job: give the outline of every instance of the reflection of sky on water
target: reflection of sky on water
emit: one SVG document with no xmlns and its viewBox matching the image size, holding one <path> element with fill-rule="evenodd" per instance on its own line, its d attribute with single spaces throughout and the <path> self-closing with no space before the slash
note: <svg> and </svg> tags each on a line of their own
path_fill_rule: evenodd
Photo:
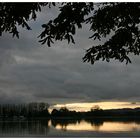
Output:
<svg viewBox="0 0 140 140">
<path fill-rule="evenodd" d="M 81 131 L 98 131 L 102 132 L 100 131 L 107 132 L 126 132 L 131 131 L 129 132 L 134 131 L 140 131 L 140 125 L 134 122 L 126 122 L 128 123 L 120 122 L 105 122 L 100 125 L 92 124 L 85 121 L 81 121 L 80 123 L 71 124 L 63 125 L 59 125 L 61 124 L 56 125 L 56 129 L 66 130 Z"/>
<path fill-rule="evenodd" d="M 140 121 L 135 121 L 137 122 L 131 121 L 113 121 L 93 120 L 85 120 L 87 121 L 81 120 L 65 120 L 61 119 L 61 120 L 47 120 L 27 121 L 5 121 L 7 122 L 1 121 L 0 124 L 0 137 L 122 137 L 120 136 L 127 137 L 131 137 L 135 136 L 140 137 Z"/>
</svg>

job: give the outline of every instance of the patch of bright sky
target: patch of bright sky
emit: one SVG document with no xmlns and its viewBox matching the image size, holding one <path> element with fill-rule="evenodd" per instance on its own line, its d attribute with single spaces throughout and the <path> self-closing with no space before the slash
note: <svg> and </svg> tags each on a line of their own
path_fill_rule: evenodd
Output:
<svg viewBox="0 0 140 140">
<path fill-rule="evenodd" d="M 62 104 L 57 104 L 51 107 L 51 109 L 55 108 L 56 109 L 60 109 L 61 107 L 65 107 L 69 109 L 69 110 L 82 111 L 88 111 L 93 107 L 96 105 L 97 105 L 102 109 L 111 109 L 126 108 L 133 108 L 140 107 L 140 103 L 138 102 L 96 102 L 94 103 L 78 103 Z"/>
</svg>

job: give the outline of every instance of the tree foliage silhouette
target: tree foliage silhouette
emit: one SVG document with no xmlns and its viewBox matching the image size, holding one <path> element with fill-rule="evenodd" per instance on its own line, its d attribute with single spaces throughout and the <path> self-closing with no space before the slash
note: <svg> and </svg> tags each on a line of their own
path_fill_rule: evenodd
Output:
<svg viewBox="0 0 140 140">
<path fill-rule="evenodd" d="M 93 47 L 89 48 L 86 52 L 85 56 L 83 58 L 83 62 L 89 62 L 92 64 L 99 60 L 107 61 L 108 63 L 112 59 L 118 60 L 121 62 L 131 63 L 129 56 L 129 54 L 139 55 L 140 51 L 140 34 L 139 30 L 140 16 L 140 3 L 80 3 L 73 3 L 67 2 L 69 3 L 58 3 L 59 9 L 59 15 L 55 19 L 51 20 L 47 23 L 42 25 L 43 30 L 39 37 L 40 38 L 39 42 L 44 45 L 46 42 L 49 47 L 57 40 L 66 40 L 70 43 L 75 43 L 74 36 L 78 28 L 82 28 L 85 24 L 89 24 L 89 29 L 94 33 L 88 38 L 95 40 L 97 39 L 102 43 L 97 46 L 93 44 Z M 1 18 L 0 27 L 0 36 L 4 32 L 12 33 L 13 36 L 19 37 L 19 32 L 18 34 L 17 26 L 21 25 L 24 28 L 31 29 L 27 22 L 31 19 L 35 20 L 37 17 L 36 12 L 41 11 L 41 7 L 48 6 L 51 8 L 52 4 L 54 6 L 58 5 L 55 3 L 0 3 L 0 20 Z M 101 38 L 105 38 L 110 35 L 110 38 L 103 43 Z"/>
</svg>

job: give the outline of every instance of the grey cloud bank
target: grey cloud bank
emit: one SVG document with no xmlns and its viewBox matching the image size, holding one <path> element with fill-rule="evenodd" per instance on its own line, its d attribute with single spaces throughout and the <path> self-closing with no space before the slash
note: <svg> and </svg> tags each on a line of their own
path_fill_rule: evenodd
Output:
<svg viewBox="0 0 140 140">
<path fill-rule="evenodd" d="M 1 37 L 0 46 L 0 103 L 20 103 L 36 101 L 43 101 L 47 102 L 51 104 L 63 103 L 84 102 L 107 101 L 140 101 L 140 76 L 139 72 L 140 68 L 140 57 L 136 57 L 132 56 L 132 64 L 127 65 L 114 61 L 109 63 L 105 62 L 99 62 L 94 65 L 87 64 L 82 62 L 82 58 L 84 55 L 85 49 L 90 47 L 94 43 L 98 43 L 87 39 L 91 35 L 87 31 L 87 27 L 77 33 L 76 38 L 75 36 L 76 44 L 74 45 L 68 45 L 67 42 L 56 42 L 55 45 L 50 48 L 49 49 L 46 45 L 42 46 L 38 43 L 37 37 L 41 31 L 41 24 L 45 23 L 57 13 L 55 10 L 48 10 L 45 14 L 45 9 L 43 13 L 38 15 L 38 20 L 29 24 L 33 27 L 33 31 L 27 31 L 20 29 L 20 39 L 12 38 L 9 34 L 5 34 Z"/>
</svg>

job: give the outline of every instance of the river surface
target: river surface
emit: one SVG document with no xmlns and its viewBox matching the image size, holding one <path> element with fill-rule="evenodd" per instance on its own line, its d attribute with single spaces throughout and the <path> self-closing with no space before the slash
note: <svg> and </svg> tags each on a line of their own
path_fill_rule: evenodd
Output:
<svg viewBox="0 0 140 140">
<path fill-rule="evenodd" d="M 0 121 L 0 137 L 140 137 L 140 121 L 109 121 L 95 120 L 97 121 L 91 120 L 67 120 L 69 119 L 62 120 L 64 119 L 58 120 L 45 120 L 39 119 L 41 120 L 34 120 L 14 121 Z"/>
</svg>

